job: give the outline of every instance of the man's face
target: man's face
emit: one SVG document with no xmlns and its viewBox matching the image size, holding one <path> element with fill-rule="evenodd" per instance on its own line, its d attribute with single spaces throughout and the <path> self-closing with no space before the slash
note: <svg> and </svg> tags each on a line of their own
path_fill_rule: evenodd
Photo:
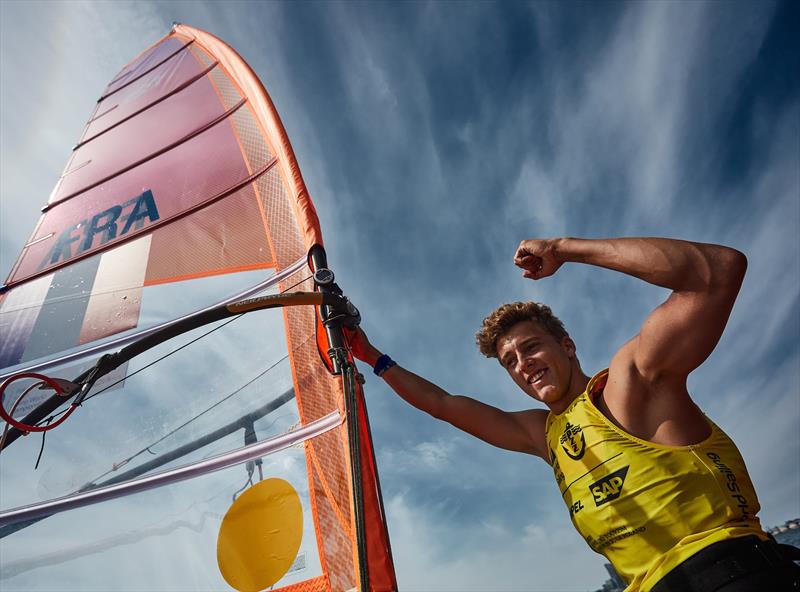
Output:
<svg viewBox="0 0 800 592">
<path fill-rule="evenodd" d="M 568 336 L 559 341 L 533 320 L 519 322 L 498 338 L 496 347 L 499 360 L 516 384 L 528 395 L 550 406 L 558 401 L 568 393 L 572 376 L 572 364 L 575 354 L 575 345 Z"/>
</svg>

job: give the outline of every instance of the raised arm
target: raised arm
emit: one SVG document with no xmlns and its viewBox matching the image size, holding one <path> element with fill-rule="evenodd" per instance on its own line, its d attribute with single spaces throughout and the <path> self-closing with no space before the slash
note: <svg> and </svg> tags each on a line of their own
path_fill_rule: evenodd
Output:
<svg viewBox="0 0 800 592">
<path fill-rule="evenodd" d="M 666 444 L 683 444 L 699 441 L 707 431 L 707 424 L 701 413 L 692 402 L 686 389 L 686 380 L 689 373 L 703 363 L 715 348 L 724 330 L 745 274 L 747 264 L 745 256 L 736 250 L 722 246 L 659 238 L 627 238 L 600 240 L 564 239 L 522 241 L 514 262 L 523 269 L 525 277 L 537 280 L 552 274 L 564 263 L 573 262 L 593 265 L 621 272 L 673 291 L 668 298 L 648 315 L 638 334 L 617 351 L 610 363 L 609 380 L 601 405 L 605 405 L 611 419 L 635 435 Z"/>
<path fill-rule="evenodd" d="M 470 434 L 490 444 L 504 449 L 531 454 L 547 459 L 544 431 L 547 412 L 540 409 L 515 412 L 507 412 L 469 397 L 450 394 L 433 383 L 396 364 L 381 376 L 400 397 L 413 406 Z M 349 335 L 354 356 L 373 367 L 382 354 L 368 340 L 361 329 Z"/>
<path fill-rule="evenodd" d="M 723 246 L 659 238 L 630 238 L 591 240 L 566 238 L 546 241 L 522 241 L 514 261 L 525 270 L 525 276 L 536 279 L 552 274 L 565 262 L 585 263 L 621 272 L 673 291 L 668 299 L 648 316 L 637 336 L 620 351 L 623 358 L 627 356 L 641 374 L 653 380 L 668 376 L 682 380 L 709 356 L 718 342 L 726 325 L 746 270 L 746 258 L 741 252 Z"/>
</svg>

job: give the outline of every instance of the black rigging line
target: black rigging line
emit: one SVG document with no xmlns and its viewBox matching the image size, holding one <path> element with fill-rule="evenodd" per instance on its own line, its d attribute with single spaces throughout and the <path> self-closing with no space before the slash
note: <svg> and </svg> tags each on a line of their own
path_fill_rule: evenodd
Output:
<svg viewBox="0 0 800 592">
<path fill-rule="evenodd" d="M 42 433 L 42 440 L 40 449 L 37 458 L 34 468 L 34 470 L 38 469 L 44 450 L 45 443 L 46 431 L 45 431 L 43 432 Z M 49 419 L 47 423 L 50 423 Z"/>
<path fill-rule="evenodd" d="M 158 454 L 151 451 L 150 448 L 158 444 L 181 429 L 185 427 L 203 415 L 221 404 L 237 394 L 261 378 L 279 364 L 288 358 L 288 354 L 281 358 L 247 382 L 212 405 L 164 435 L 159 439 L 138 451 L 129 457 L 115 464 L 113 468 L 92 480 L 95 481 L 102 478 L 147 451 L 154 455 Z"/>
<path fill-rule="evenodd" d="M 81 487 L 76 493 L 80 493 L 101 487 L 116 484 L 140 476 L 168 463 L 206 446 L 240 429 L 245 429 L 252 423 L 274 411 L 295 397 L 293 387 L 276 398 L 268 402 L 259 408 L 207 434 L 160 455 L 149 461 L 114 476 L 100 483 L 90 482 Z M 18 522 L 10 523 L 0 527 L 0 539 L 45 519 L 51 515 L 44 515 L 39 517 Z"/>
<path fill-rule="evenodd" d="M 253 476 L 255 469 L 255 465 L 247 467 L 248 478 L 244 485 L 239 489 L 233 493 L 232 498 L 232 502 L 235 502 L 238 496 L 249 486 L 253 486 Z"/>
<path fill-rule="evenodd" d="M 154 455 L 157 455 L 149 449 L 209 411 L 237 394 L 270 371 L 280 363 L 288 358 L 287 354 L 249 381 L 200 413 L 141 450 L 113 466 L 110 470 L 97 477 L 93 481 L 100 479 L 147 451 Z M 106 391 L 179 351 L 240 318 L 240 314 L 223 323 L 159 358 L 117 381 L 86 397 L 84 402 Z M 43 432 L 42 443 L 36 462 L 34 470 L 38 468 L 44 449 L 46 432 Z M 65 409 L 60 412 L 52 415 L 37 424 L 48 423 L 69 410 Z M 308 276 L 279 292 L 285 293 L 314 276 Z M 306 342 L 308 337 L 301 345 Z"/>
<path fill-rule="evenodd" d="M 106 391 L 132 377 L 148 368 L 178 352 L 214 332 L 233 322 L 243 315 L 238 315 L 223 323 L 181 346 L 173 350 L 118 380 L 96 392 L 86 396 L 83 401 L 83 403 Z M 49 417 L 48 421 L 56 418 L 66 412 L 67 408 Z"/>
<path fill-rule="evenodd" d="M 200 340 L 240 318 L 244 312 L 232 318 L 208 331 L 177 348 L 160 357 L 139 369 L 96 392 L 86 396 L 82 402 L 85 402 L 121 383 L 137 374 Z M 52 415 L 36 424 L 48 423 L 54 419 L 67 412 L 68 408 Z M 279 292 L 281 294 L 286 292 L 306 281 L 314 276 L 308 276 Z"/>
<path fill-rule="evenodd" d="M 129 457 L 117 463 L 109 470 L 92 480 L 92 482 L 102 478 L 110 473 L 115 471 L 143 453 L 148 451 L 152 456 L 157 454 L 150 449 L 203 415 L 234 396 L 261 378 L 290 356 L 287 354 L 258 374 L 249 381 L 238 388 L 204 410 L 142 449 L 138 451 Z M 197 340 L 231 322 L 241 317 L 240 315 L 186 344 L 181 347 L 185 347 Z M 310 276 L 285 289 L 283 292 L 290 290 L 310 278 Z M 298 349 L 310 339 L 309 336 L 293 349 Z M 130 377 L 156 362 L 154 362 L 127 376 Z M 99 394 L 115 385 L 110 385 L 94 395 Z M 179 348 L 167 355 L 170 355 L 183 348 Z"/>
</svg>

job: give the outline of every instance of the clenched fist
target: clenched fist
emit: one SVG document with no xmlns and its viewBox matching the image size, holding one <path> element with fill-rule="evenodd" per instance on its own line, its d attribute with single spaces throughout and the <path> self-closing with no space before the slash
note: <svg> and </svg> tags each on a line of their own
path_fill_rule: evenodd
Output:
<svg viewBox="0 0 800 592">
<path fill-rule="evenodd" d="M 517 249 L 514 260 L 515 265 L 516 265 L 524 270 L 523 276 L 530 279 L 536 280 L 553 275 L 564 262 L 557 257 L 556 248 L 557 239 L 532 239 L 522 241 Z"/>
</svg>

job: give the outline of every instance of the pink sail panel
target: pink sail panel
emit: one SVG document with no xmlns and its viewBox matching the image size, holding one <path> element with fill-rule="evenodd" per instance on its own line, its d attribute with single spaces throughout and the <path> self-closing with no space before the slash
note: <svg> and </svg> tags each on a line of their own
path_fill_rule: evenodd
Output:
<svg viewBox="0 0 800 592">
<path fill-rule="evenodd" d="M 146 50 L 123 68 L 121 72 L 111 81 L 102 94 L 105 97 L 130 84 L 178 52 L 186 45 L 187 41 L 173 37 L 163 39 Z"/>
<path fill-rule="evenodd" d="M 171 96 L 186 85 L 193 83 L 206 72 L 207 68 L 200 64 L 190 51 L 191 45 L 187 45 L 158 66 L 138 79 L 103 99 L 98 104 L 94 115 L 87 124 L 79 143 L 84 143 L 159 101 Z"/>
<path fill-rule="evenodd" d="M 10 278 L 12 283 L 94 252 L 147 231 L 157 224 L 162 225 L 194 207 L 225 195 L 229 191 L 248 181 L 251 175 L 228 121 L 223 120 L 202 133 L 166 152 L 69 200 L 62 202 L 47 212 Z M 268 163 L 260 163 L 262 168 Z"/>
<path fill-rule="evenodd" d="M 98 182 L 115 176 L 133 164 L 152 158 L 166 147 L 173 145 L 205 128 L 226 115 L 227 109 L 221 104 L 209 79 L 205 76 L 195 81 L 181 92 L 172 95 L 120 125 L 112 128 L 75 150 L 69 167 L 63 174 L 56 189 L 51 196 L 51 203 L 56 203 L 82 192 Z M 136 134 L 131 133 L 131 126 L 136 126 Z M 187 102 L 195 107 L 187 109 Z"/>
</svg>

